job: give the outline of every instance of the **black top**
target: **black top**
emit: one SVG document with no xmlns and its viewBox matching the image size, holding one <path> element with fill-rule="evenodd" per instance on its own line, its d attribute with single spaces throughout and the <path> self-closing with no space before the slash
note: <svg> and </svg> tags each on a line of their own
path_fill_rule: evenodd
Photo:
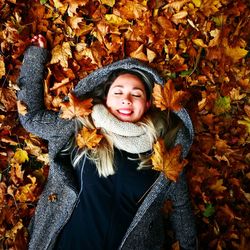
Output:
<svg viewBox="0 0 250 250">
<path fill-rule="evenodd" d="M 82 172 L 80 166 L 76 168 L 79 186 L 81 186 L 81 175 L 82 177 L 82 191 L 79 198 L 79 202 L 75 208 L 68 222 L 59 235 L 55 249 L 94 250 L 113 250 L 118 249 L 123 237 L 143 199 L 144 195 L 150 188 L 158 176 L 158 172 L 151 170 L 137 170 L 139 160 L 137 154 L 130 154 L 124 151 L 120 151 L 115 149 L 115 163 L 117 167 L 116 173 L 106 178 L 99 177 L 95 165 L 87 158 Z"/>
</svg>

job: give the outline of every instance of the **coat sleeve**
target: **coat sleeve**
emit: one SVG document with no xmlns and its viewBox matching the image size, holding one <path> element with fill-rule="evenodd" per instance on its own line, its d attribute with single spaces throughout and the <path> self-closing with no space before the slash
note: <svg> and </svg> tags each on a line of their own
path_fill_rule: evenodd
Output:
<svg viewBox="0 0 250 250">
<path fill-rule="evenodd" d="M 170 221 L 175 232 L 176 238 L 179 242 L 181 249 L 190 250 L 197 249 L 197 240 L 195 222 L 193 213 L 191 207 L 187 184 L 185 174 L 186 173 L 182 172 L 179 177 L 178 181 L 172 183 L 167 198 L 171 200 L 173 206 L 173 210 L 170 216 Z"/>
<path fill-rule="evenodd" d="M 66 120 L 60 118 L 58 112 L 51 111 L 46 109 L 44 103 L 44 95 L 43 82 L 45 65 L 47 58 L 47 50 L 36 46 L 32 46 L 27 49 L 24 55 L 23 63 L 21 67 L 20 76 L 18 81 L 20 89 L 18 92 L 18 98 L 27 108 L 27 113 L 24 115 L 19 114 L 19 116 L 21 123 L 26 130 L 32 133 L 37 135 L 42 138 L 48 140 L 52 140 L 56 138 L 69 133 L 69 128 L 72 121 Z"/>
</svg>

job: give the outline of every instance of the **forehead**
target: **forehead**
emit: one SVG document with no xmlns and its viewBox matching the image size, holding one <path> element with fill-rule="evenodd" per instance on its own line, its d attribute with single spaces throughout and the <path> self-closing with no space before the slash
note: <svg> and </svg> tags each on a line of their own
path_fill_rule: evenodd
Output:
<svg viewBox="0 0 250 250">
<path fill-rule="evenodd" d="M 112 87 L 119 87 L 124 88 L 129 87 L 143 90 L 144 91 L 145 91 L 145 87 L 142 80 L 137 76 L 129 73 L 124 73 L 126 74 L 119 75 L 114 81 L 111 86 Z"/>
</svg>

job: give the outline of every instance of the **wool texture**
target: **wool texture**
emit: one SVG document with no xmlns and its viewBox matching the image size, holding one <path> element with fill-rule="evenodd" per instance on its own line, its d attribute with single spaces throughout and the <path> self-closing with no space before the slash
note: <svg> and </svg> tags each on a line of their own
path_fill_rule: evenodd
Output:
<svg viewBox="0 0 250 250">
<path fill-rule="evenodd" d="M 146 152 L 152 149 L 152 145 L 153 141 L 150 137 L 150 133 L 147 130 L 145 126 L 134 123 L 126 122 L 121 121 L 111 114 L 107 108 L 102 104 L 96 104 L 93 108 L 91 115 L 96 128 L 100 128 L 105 133 L 109 135 L 113 142 L 115 147 L 119 149 L 124 150 L 130 153 L 137 154 Z"/>
</svg>

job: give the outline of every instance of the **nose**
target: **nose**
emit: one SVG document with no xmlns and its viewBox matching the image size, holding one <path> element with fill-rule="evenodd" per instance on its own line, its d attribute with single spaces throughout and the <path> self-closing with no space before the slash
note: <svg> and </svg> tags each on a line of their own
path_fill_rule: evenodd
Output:
<svg viewBox="0 0 250 250">
<path fill-rule="evenodd" d="M 122 99 L 122 104 L 131 105 L 132 104 L 131 100 L 127 97 L 126 97 Z"/>
</svg>

